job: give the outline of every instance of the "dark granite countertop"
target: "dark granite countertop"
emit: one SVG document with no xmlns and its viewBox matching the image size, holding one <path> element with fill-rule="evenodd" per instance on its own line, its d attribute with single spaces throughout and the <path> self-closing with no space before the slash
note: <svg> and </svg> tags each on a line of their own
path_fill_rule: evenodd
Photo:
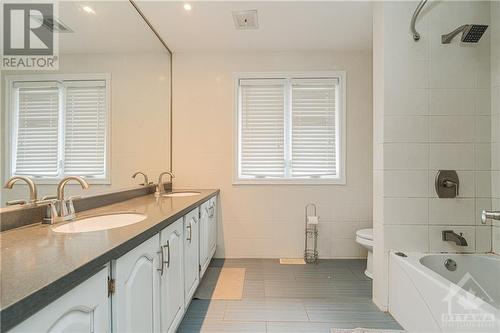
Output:
<svg viewBox="0 0 500 333">
<path fill-rule="evenodd" d="M 219 190 L 196 190 L 202 194 L 196 196 L 171 198 L 167 197 L 157 198 L 152 194 L 138 197 L 110 205 L 85 211 L 77 215 L 81 216 L 128 211 L 146 214 L 148 218 L 138 223 L 110 230 L 71 234 L 56 233 L 51 230 L 63 223 L 51 225 L 36 224 L 1 232 L 0 292 L 1 322 L 2 331 L 6 331 L 38 311 L 94 274 L 110 261 L 119 257 L 143 242 L 206 200 L 218 194 Z"/>
</svg>

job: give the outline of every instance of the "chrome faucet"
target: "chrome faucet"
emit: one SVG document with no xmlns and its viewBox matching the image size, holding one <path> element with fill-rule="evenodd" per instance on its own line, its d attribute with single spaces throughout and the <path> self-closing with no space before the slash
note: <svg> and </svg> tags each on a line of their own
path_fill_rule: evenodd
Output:
<svg viewBox="0 0 500 333">
<path fill-rule="evenodd" d="M 57 214 L 60 220 L 66 221 L 71 220 L 75 218 L 75 212 L 73 202 L 74 199 L 80 198 L 80 196 L 72 196 L 66 200 L 64 196 L 64 190 L 67 183 L 73 180 L 77 181 L 84 190 L 89 188 L 88 182 L 83 178 L 78 176 L 67 176 L 60 181 L 57 187 L 57 200 L 59 207 Z"/>
<path fill-rule="evenodd" d="M 140 185 L 148 186 L 150 184 L 149 181 L 148 176 L 144 173 L 140 171 L 135 172 L 132 176 L 133 180 L 134 178 L 135 180 L 136 176 L 141 175 L 144 177 L 144 183 Z"/>
<path fill-rule="evenodd" d="M 455 243 L 456 245 L 461 246 L 468 246 L 468 244 L 466 240 L 462 235 L 462 233 L 458 234 L 451 230 L 443 230 L 442 233 L 442 240 L 445 241 L 451 241 Z"/>
<path fill-rule="evenodd" d="M 172 172 L 167 171 L 163 172 L 159 175 L 159 177 L 158 182 L 155 194 L 155 196 L 159 196 L 165 193 L 164 185 L 163 180 L 163 176 L 166 175 L 170 175 L 171 179 L 171 180 L 176 177 L 174 175 Z"/>
<path fill-rule="evenodd" d="M 13 176 L 4 184 L 4 188 L 8 189 L 12 189 L 14 184 L 19 181 L 23 181 L 28 185 L 30 192 L 30 198 L 28 202 L 30 204 L 32 204 L 36 202 L 37 198 L 37 189 L 36 185 L 31 177 L 27 176 Z M 11 201 L 7 202 L 7 205 L 25 204 L 27 202 L 23 200 L 13 200 L 15 201 Z"/>
<path fill-rule="evenodd" d="M 500 211 L 489 211 L 483 210 L 481 218 L 482 223 L 485 224 L 488 218 L 489 219 L 496 220 L 500 220 Z"/>
</svg>

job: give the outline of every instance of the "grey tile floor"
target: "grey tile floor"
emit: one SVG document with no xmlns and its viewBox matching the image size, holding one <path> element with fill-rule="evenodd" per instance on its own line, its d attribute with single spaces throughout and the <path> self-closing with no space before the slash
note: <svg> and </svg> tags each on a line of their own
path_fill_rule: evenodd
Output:
<svg viewBox="0 0 500 333">
<path fill-rule="evenodd" d="M 264 259 L 215 259 L 209 264 L 213 267 L 237 267 L 246 268 L 246 273 L 242 300 L 235 301 L 221 300 L 205 300 L 193 299 L 178 330 L 179 333 L 209 332 L 226 333 L 230 332 L 275 333 L 281 332 L 286 333 L 304 332 L 311 333 L 330 333 L 332 328 L 354 328 L 359 327 L 372 328 L 401 329 L 400 325 L 388 314 L 380 311 L 371 301 L 372 291 L 372 281 L 364 276 L 366 260 L 322 260 L 316 265 L 280 265 L 278 260 Z"/>
</svg>

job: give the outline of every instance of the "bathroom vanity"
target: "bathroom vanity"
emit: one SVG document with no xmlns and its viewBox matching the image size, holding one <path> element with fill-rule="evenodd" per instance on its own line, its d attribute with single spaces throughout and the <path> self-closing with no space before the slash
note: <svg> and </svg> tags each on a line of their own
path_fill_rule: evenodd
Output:
<svg viewBox="0 0 500 333">
<path fill-rule="evenodd" d="M 182 197 L 156 197 L 150 194 L 82 212 L 79 216 L 92 216 L 125 212 L 142 214 L 147 217 L 139 222 L 121 227 L 91 232 L 61 233 L 53 230 L 65 222 L 53 225 L 35 224 L 2 232 L 2 272 L 1 311 L 2 331 L 21 332 L 33 331 L 84 332 L 175 332 L 216 248 L 218 190 L 200 190 L 198 195 Z M 79 219 L 67 223 L 79 224 Z"/>
</svg>

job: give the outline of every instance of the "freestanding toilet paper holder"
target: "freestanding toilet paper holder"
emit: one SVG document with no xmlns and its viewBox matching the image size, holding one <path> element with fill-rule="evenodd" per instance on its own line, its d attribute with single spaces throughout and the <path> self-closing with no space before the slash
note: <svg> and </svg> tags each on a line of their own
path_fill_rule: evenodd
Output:
<svg viewBox="0 0 500 333">
<path fill-rule="evenodd" d="M 317 263 L 319 253 L 317 249 L 318 229 L 319 218 L 317 215 L 317 206 L 313 203 L 309 203 L 305 208 L 305 240 L 304 261 L 307 263 Z M 312 211 L 312 215 L 309 214 L 309 211 Z"/>
</svg>

